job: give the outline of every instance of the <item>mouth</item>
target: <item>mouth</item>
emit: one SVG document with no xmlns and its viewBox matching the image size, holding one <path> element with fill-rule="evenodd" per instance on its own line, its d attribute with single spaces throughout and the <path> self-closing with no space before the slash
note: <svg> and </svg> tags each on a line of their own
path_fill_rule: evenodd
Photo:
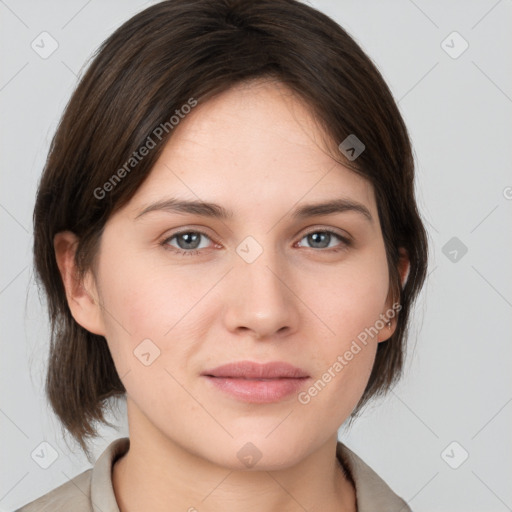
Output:
<svg viewBox="0 0 512 512">
<path fill-rule="evenodd" d="M 263 364 L 247 361 L 241 361 L 224 365 L 202 372 L 201 376 L 207 379 L 214 388 L 238 400 L 251 403 L 269 403 L 279 401 L 300 390 L 310 378 L 309 374 L 304 370 L 285 362 L 274 362 Z"/>
<path fill-rule="evenodd" d="M 239 362 L 229 363 L 204 372 L 201 374 L 209 377 L 226 378 L 252 379 L 263 380 L 270 380 L 282 378 L 308 378 L 309 374 L 304 370 L 285 362 L 276 361 L 263 364 L 250 361 L 237 361 Z"/>
</svg>

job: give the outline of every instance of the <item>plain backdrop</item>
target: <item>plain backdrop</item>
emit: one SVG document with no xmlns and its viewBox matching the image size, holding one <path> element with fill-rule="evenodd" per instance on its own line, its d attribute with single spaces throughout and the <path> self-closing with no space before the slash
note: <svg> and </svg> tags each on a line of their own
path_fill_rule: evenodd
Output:
<svg viewBox="0 0 512 512">
<path fill-rule="evenodd" d="M 428 281 L 421 294 L 411 331 L 404 378 L 386 398 L 373 403 L 351 429 L 340 428 L 339 437 L 371 466 L 417 512 L 500 512 L 512 509 L 512 388 L 511 384 L 512 340 L 512 174 L 511 170 L 512 124 L 512 0 L 414 0 L 324 0 L 308 2 L 332 17 L 350 33 L 374 61 L 389 84 L 412 136 L 416 161 L 418 203 L 429 232 L 432 247 Z M 33 206 L 37 184 L 53 133 L 84 65 L 98 45 L 127 19 L 152 3 L 133 0 L 0 1 L 0 52 L 1 154 L 0 219 L 1 231 L 0 292 L 2 338 L 0 424 L 0 509 L 8 512 L 45 493 L 90 467 L 84 455 L 61 436 L 58 420 L 50 410 L 43 391 L 48 345 L 48 323 L 35 286 L 31 259 Z M 128 434 L 123 414 L 115 420 L 119 430 L 105 428 L 93 448 L 97 457 L 113 439 Z M 56 458 L 46 470 L 32 456 L 43 444 Z M 46 51 L 56 50 L 45 58 L 32 48 L 44 37 Z"/>
</svg>

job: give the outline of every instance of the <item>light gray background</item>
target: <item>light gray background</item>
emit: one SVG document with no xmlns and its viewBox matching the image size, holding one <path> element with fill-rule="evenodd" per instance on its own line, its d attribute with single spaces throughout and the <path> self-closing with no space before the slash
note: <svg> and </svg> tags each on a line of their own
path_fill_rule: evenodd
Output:
<svg viewBox="0 0 512 512">
<path fill-rule="evenodd" d="M 511 461 L 512 451 L 511 321 L 512 317 L 511 240 L 512 180 L 510 150 L 512 143 L 512 0 L 434 1 L 419 0 L 373 1 L 326 0 L 309 2 L 341 23 L 378 65 L 399 104 L 412 137 L 417 164 L 418 203 L 428 227 L 432 248 L 428 281 L 420 297 L 411 334 L 405 377 L 387 398 L 372 405 L 350 430 L 340 429 L 340 438 L 374 468 L 417 511 L 512 511 Z M 124 21 L 152 2 L 81 0 L 56 1 L 0 0 L 1 37 L 0 101 L 2 106 L 0 216 L 1 229 L 0 294 L 2 325 L 0 436 L 0 510 L 11 510 L 39 496 L 91 466 L 79 450 L 63 441 L 57 420 L 46 403 L 43 390 L 48 340 L 46 311 L 40 304 L 34 283 L 31 258 L 33 206 L 37 182 L 57 123 L 82 68 L 96 47 Z M 48 59 L 42 59 L 30 46 L 43 30 L 49 32 L 60 46 Z M 45 440 L 53 446 L 59 457 L 48 469 L 42 469 L 30 455 Z M 93 450 L 97 457 L 112 440 L 128 433 L 124 425 L 119 432 L 107 428 Z M 454 236 L 469 249 L 464 256 L 459 249 L 456 262 L 444 246 Z M 460 39 L 446 37 L 456 30 L 470 45 L 457 59 L 450 56 L 462 48 Z M 451 467 L 461 463 L 465 451 L 470 455 L 456 470 Z"/>
</svg>

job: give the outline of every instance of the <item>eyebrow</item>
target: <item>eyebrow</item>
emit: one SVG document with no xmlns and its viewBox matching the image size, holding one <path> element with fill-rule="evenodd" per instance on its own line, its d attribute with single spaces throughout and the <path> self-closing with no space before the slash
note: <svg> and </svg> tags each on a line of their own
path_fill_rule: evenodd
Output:
<svg viewBox="0 0 512 512">
<path fill-rule="evenodd" d="M 232 211 L 225 208 L 215 203 L 196 200 L 185 200 L 174 198 L 169 198 L 151 204 L 143 209 L 135 218 L 135 220 L 150 212 L 157 211 L 163 211 L 171 213 L 194 214 L 202 216 L 226 220 L 232 219 L 234 215 Z M 373 222 L 372 216 L 367 207 L 360 203 L 347 199 L 341 198 L 324 202 L 305 204 L 298 207 L 291 212 L 293 219 L 299 219 L 348 212 L 355 212 L 363 215 L 369 222 Z"/>
</svg>

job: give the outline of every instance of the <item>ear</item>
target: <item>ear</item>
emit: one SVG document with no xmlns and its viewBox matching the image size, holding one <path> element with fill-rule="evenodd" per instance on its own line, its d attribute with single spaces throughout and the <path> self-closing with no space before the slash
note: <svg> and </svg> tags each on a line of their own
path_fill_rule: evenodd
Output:
<svg viewBox="0 0 512 512">
<path fill-rule="evenodd" d="M 380 330 L 378 337 L 378 342 L 387 341 L 392 336 L 396 329 L 399 312 L 396 302 L 390 293 L 386 302 L 386 310 L 382 316 L 383 319 L 386 324 L 383 329 Z M 401 281 L 401 288 L 403 289 L 409 276 L 410 268 L 410 260 L 407 252 L 405 248 L 399 248 L 399 256 L 398 269 Z M 388 326 L 387 321 L 391 322 L 389 328 Z"/>
<path fill-rule="evenodd" d="M 57 233 L 54 237 L 54 249 L 57 263 L 65 289 L 68 305 L 72 315 L 76 322 L 84 328 L 92 333 L 105 336 L 105 331 L 101 312 L 101 308 L 95 282 L 91 272 L 88 272 L 82 281 L 79 277 L 75 261 L 75 254 L 78 243 L 78 239 L 75 234 L 69 231 L 64 231 Z"/>
</svg>

